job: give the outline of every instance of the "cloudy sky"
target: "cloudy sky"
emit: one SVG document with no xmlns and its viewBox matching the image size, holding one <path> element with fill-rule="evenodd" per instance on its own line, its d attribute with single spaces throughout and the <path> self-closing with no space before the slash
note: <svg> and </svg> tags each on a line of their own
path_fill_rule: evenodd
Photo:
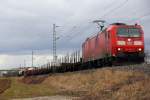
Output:
<svg viewBox="0 0 150 100">
<path fill-rule="evenodd" d="M 47 62 L 52 58 L 52 26 L 54 22 L 57 26 L 61 26 L 56 29 L 59 39 L 57 42 L 58 54 L 61 55 L 80 49 L 83 41 L 88 37 L 98 32 L 96 25 L 92 23 L 93 20 L 98 19 L 103 19 L 107 21 L 106 25 L 110 24 L 114 22 L 123 22 L 133 24 L 136 22 L 142 25 L 145 33 L 146 48 L 149 49 L 150 40 L 150 32 L 149 28 L 150 24 L 150 6 L 149 8 L 150 0 L 0 0 L 0 69 L 18 67 L 21 65 L 23 66 L 25 60 L 27 66 L 31 66 L 31 52 L 33 49 L 35 54 L 34 59 L 35 65 L 41 65 Z"/>
</svg>

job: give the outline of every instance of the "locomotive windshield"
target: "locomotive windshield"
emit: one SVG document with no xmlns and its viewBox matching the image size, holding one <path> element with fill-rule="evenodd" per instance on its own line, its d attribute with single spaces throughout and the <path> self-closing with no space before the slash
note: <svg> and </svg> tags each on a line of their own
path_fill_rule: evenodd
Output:
<svg viewBox="0 0 150 100">
<path fill-rule="evenodd" d="M 140 37 L 141 33 L 140 35 L 140 30 L 137 28 L 119 28 L 117 34 L 119 35 L 117 36 L 124 37 Z"/>
</svg>

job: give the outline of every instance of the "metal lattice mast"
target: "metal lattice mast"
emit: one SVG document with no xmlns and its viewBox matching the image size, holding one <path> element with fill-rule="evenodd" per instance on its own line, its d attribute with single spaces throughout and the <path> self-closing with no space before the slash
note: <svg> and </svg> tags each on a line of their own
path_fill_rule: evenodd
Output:
<svg viewBox="0 0 150 100">
<path fill-rule="evenodd" d="M 53 61 L 55 65 L 57 59 L 56 50 L 56 29 L 55 31 L 56 26 L 57 25 L 53 24 Z"/>
<path fill-rule="evenodd" d="M 57 38 L 56 32 L 56 28 L 61 26 L 55 26 L 57 25 L 53 24 L 53 61 L 55 65 L 57 61 L 57 44 L 56 43 L 59 38 L 58 36 Z"/>
</svg>

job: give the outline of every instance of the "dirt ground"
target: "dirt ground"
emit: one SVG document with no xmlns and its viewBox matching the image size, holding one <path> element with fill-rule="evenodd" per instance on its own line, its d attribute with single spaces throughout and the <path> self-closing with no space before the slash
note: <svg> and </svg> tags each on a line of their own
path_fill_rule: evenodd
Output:
<svg viewBox="0 0 150 100">
<path fill-rule="evenodd" d="M 23 77 L 20 81 L 26 84 L 39 84 L 43 82 L 48 76 L 44 75 L 46 76 L 42 75 L 44 76 L 36 76 L 38 77 L 35 76 Z"/>
<path fill-rule="evenodd" d="M 70 100 L 77 99 L 77 97 L 72 97 L 64 96 L 60 96 L 56 95 L 58 96 L 47 96 L 41 97 L 27 98 L 22 98 L 21 100 Z M 21 99 L 11 99 L 14 100 L 19 100 Z"/>
<path fill-rule="evenodd" d="M 6 90 L 11 87 L 11 80 L 9 79 L 0 79 L 0 94 L 4 92 Z"/>
</svg>

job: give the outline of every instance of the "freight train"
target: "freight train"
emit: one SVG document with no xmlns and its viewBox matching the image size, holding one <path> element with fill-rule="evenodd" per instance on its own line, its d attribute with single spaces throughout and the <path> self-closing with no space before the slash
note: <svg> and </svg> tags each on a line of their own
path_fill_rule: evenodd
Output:
<svg viewBox="0 0 150 100">
<path fill-rule="evenodd" d="M 72 63 L 72 62 L 67 63 L 63 63 L 59 64 L 59 66 L 52 65 L 51 67 L 49 64 L 49 66 L 42 68 L 36 68 L 32 70 L 27 70 L 24 72 L 26 76 L 33 75 L 45 74 L 50 73 L 55 73 L 71 71 L 75 71 L 93 68 L 95 68 L 107 65 L 114 65 L 123 61 L 124 62 L 129 61 L 144 62 L 144 56 L 145 58 L 144 49 L 144 33 L 141 26 L 137 24 L 133 25 L 129 25 L 122 23 L 113 23 L 93 37 L 87 38 L 83 44 L 82 45 L 82 57 L 80 61 Z"/>
</svg>

